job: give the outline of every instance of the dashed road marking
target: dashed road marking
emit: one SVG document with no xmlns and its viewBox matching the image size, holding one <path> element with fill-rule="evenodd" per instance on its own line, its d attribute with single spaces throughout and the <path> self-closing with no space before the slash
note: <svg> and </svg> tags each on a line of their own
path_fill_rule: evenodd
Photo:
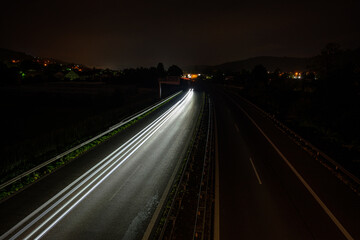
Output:
<svg viewBox="0 0 360 240">
<path fill-rule="evenodd" d="M 250 158 L 250 161 L 252 165 L 254 171 L 258 180 L 260 185 L 262 184 L 262 182 L 258 173 L 252 160 L 252 158 Z"/>
</svg>

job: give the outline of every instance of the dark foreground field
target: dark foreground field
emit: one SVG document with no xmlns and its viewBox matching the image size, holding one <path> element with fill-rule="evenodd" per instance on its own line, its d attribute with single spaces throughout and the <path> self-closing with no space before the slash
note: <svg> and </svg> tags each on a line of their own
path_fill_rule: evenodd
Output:
<svg viewBox="0 0 360 240">
<path fill-rule="evenodd" d="M 157 89 L 143 89 L 128 85 L 113 85 L 101 83 L 52 83 L 37 85 L 0 87 L 1 129 L 2 136 L 0 140 L 0 147 L 1 155 L 0 170 L 1 182 L 47 159 L 99 133 L 129 115 L 153 103 L 158 100 Z"/>
</svg>

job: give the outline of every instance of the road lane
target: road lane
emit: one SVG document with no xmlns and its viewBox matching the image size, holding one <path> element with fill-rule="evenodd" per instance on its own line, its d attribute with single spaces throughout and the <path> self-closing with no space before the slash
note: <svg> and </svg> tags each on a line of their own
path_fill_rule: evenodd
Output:
<svg viewBox="0 0 360 240">
<path fill-rule="evenodd" d="M 344 235 L 314 199 L 306 188 L 290 169 L 279 155 L 249 119 L 239 108 L 235 103 L 239 103 L 255 120 L 273 140 L 279 148 L 291 162 L 295 161 L 294 166 L 349 232 L 354 239 L 358 239 L 359 232 L 355 225 L 359 226 L 359 202 L 359 197 L 351 192 L 322 166 L 311 158 L 294 143 L 268 122 L 253 109 L 239 100 L 231 101 L 237 96 L 230 96 L 228 92 L 217 91 L 213 94 L 217 120 L 219 149 L 220 213 L 220 239 L 230 239 L 235 236 L 246 239 L 347 239 Z M 250 156 L 256 163 L 256 168 L 263 184 L 260 185 L 249 160 Z M 239 127 L 239 131 L 234 130 L 234 124 Z M 344 197 L 335 194 L 340 192 Z M 337 201 L 337 205 L 329 203 Z"/>
<path fill-rule="evenodd" d="M 67 239 L 76 238 L 88 239 L 88 237 L 101 239 L 105 236 L 113 238 L 137 239 L 141 237 L 162 194 L 168 181 L 185 150 L 193 130 L 194 124 L 199 111 L 200 98 L 198 93 L 189 92 L 188 96 L 174 107 L 173 111 L 166 113 L 156 121 L 154 125 L 115 151 L 105 160 L 76 183 L 65 191 L 66 195 L 62 194 L 55 198 L 51 204 L 47 204 L 44 208 L 6 237 L 14 236 L 18 231 L 18 238 L 28 238 L 42 237 L 52 239 Z M 2 207 L 7 205 L 5 201 L 0 207 L 1 211 L 6 212 Z"/>
<path fill-rule="evenodd" d="M 334 215 L 350 234 L 354 239 L 360 239 L 360 211 L 360 197 L 356 194 L 322 165 L 307 153 L 300 148 L 284 134 L 279 129 L 275 128 L 271 121 L 266 118 L 256 109 L 247 102 L 239 98 L 238 101 L 242 102 L 242 106 L 252 115 L 261 126 L 262 130 L 268 135 L 272 135 L 272 141 L 291 162 L 291 163 L 308 183 L 314 191 Z"/>
</svg>

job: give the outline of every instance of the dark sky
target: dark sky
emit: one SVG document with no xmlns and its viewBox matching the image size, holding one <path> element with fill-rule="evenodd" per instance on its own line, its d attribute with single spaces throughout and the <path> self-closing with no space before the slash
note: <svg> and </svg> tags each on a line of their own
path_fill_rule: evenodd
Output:
<svg viewBox="0 0 360 240">
<path fill-rule="evenodd" d="M 219 64 L 224 62 L 265 55 L 306 57 L 316 55 L 329 42 L 338 42 L 345 48 L 355 48 L 360 46 L 360 0 L 283 1 L 275 0 L 227 1 L 177 1 L 173 0 L 149 1 L 129 0 L 125 1 L 105 0 L 98 1 L 36 0 L 13 0 L 2 3 L 0 28 L 1 32 L 0 47 L 24 52 L 37 56 L 52 57 L 71 62 L 82 63 L 89 66 L 108 67 L 115 69 L 142 66 L 154 66 L 161 61 L 167 66 L 174 64 L 182 66 L 202 64 Z"/>
</svg>

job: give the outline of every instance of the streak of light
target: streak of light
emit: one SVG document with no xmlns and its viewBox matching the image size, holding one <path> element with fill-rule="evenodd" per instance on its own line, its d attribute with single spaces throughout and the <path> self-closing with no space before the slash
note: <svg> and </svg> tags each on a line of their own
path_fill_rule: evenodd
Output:
<svg viewBox="0 0 360 240">
<path fill-rule="evenodd" d="M 193 91 L 189 90 L 185 96 L 164 113 L 121 146 L 114 151 L 89 170 L 36 210 L 21 221 L 7 232 L 0 237 L 0 239 L 4 239 L 18 229 L 20 230 L 9 239 L 15 239 L 21 236 L 22 238 L 27 239 L 32 238 L 39 239 L 54 226 L 98 186 L 126 161 L 168 121 L 174 115 L 181 112 L 192 99 Z M 22 235 L 36 224 L 40 224 L 35 229 L 25 236 Z M 51 211 L 57 207 L 59 207 L 55 213 L 51 214 Z M 42 230 L 37 236 L 33 236 L 41 230 Z M 19 229 L 22 225 L 26 225 L 23 228 Z M 75 195 L 70 199 L 66 199 L 73 195 Z M 53 202 L 52 206 L 48 206 Z M 48 214 L 52 215 L 45 217 Z M 30 221 L 33 217 L 34 219 Z"/>
</svg>

